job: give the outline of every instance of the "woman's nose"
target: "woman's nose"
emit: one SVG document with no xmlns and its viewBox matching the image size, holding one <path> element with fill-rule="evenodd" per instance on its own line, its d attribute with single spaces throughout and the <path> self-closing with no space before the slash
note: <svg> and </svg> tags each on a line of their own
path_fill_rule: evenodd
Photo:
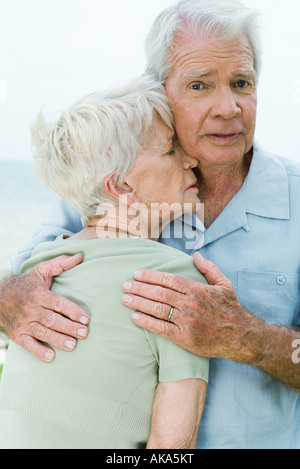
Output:
<svg viewBox="0 0 300 469">
<path fill-rule="evenodd" d="M 191 156 L 186 154 L 184 154 L 183 163 L 184 165 L 184 169 L 192 169 L 198 166 L 199 162 L 197 158 Z"/>
</svg>

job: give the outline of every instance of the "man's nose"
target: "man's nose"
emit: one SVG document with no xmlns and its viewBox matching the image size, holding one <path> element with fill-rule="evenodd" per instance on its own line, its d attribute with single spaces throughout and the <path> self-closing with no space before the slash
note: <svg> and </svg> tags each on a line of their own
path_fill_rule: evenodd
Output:
<svg viewBox="0 0 300 469">
<path fill-rule="evenodd" d="M 237 101 L 237 97 L 234 91 L 231 87 L 221 87 L 215 95 L 214 98 L 214 104 L 212 110 L 212 117 L 219 117 L 228 120 L 233 118 L 240 114 L 241 114 L 241 109 L 238 105 Z"/>
</svg>

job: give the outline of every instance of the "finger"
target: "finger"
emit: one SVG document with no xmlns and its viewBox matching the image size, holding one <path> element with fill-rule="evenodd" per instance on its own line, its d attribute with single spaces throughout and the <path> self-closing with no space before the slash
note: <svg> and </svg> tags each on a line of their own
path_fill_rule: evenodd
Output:
<svg viewBox="0 0 300 469">
<path fill-rule="evenodd" d="M 157 285 L 146 284 L 141 282 L 136 282 L 128 281 L 123 283 L 123 291 L 130 294 L 130 296 L 139 297 L 135 299 L 135 302 L 141 301 L 143 298 L 154 301 L 160 304 L 162 303 L 169 305 L 178 306 L 182 298 L 181 294 L 173 290 L 168 289 Z M 140 303 L 142 305 L 141 310 L 144 311 L 143 306 L 144 306 L 143 302 Z M 149 307 L 150 303 L 144 303 Z M 154 304 L 152 308 L 155 308 Z M 158 305 L 157 308 L 161 308 Z"/>
<path fill-rule="evenodd" d="M 160 319 L 167 320 L 170 314 L 171 306 L 168 304 L 157 302 L 140 297 L 126 294 L 123 298 L 123 301 L 125 305 L 132 309 L 137 310 Z M 174 310 L 173 313 L 174 315 Z"/>
<path fill-rule="evenodd" d="M 48 310 L 53 311 L 59 313 L 73 321 L 85 325 L 89 323 L 90 319 L 86 312 L 79 306 L 68 299 L 47 290 L 40 293 L 41 297 L 41 306 Z"/>
<path fill-rule="evenodd" d="M 77 265 L 83 261 L 83 255 L 79 253 L 73 256 L 60 256 L 49 261 L 46 261 L 39 264 L 33 270 L 34 272 L 51 286 L 53 277 L 57 276 L 61 274 L 65 271 L 73 268 Z"/>
<path fill-rule="evenodd" d="M 135 311 L 131 317 L 133 322 L 140 327 L 148 330 L 163 336 L 175 342 L 178 337 L 178 328 L 175 324 L 154 318 L 143 313 L 139 311 Z"/>
<path fill-rule="evenodd" d="M 75 349 L 77 342 L 74 338 L 58 332 L 52 330 L 39 323 L 31 323 L 30 336 L 39 341 L 49 345 L 56 348 L 67 351 L 71 351 Z"/>
<path fill-rule="evenodd" d="M 149 284 L 161 286 L 184 294 L 188 292 L 192 281 L 186 278 L 166 272 L 163 272 L 151 270 L 139 270 L 135 272 L 134 276 L 136 280 L 144 282 Z"/>
<path fill-rule="evenodd" d="M 227 286 L 232 285 L 230 281 L 218 268 L 215 264 L 208 260 L 203 258 L 199 252 L 198 252 L 193 255 L 194 262 L 199 271 L 204 275 L 208 283 L 211 285 Z"/>
<path fill-rule="evenodd" d="M 53 361 L 55 357 L 55 352 L 49 347 L 48 347 L 42 343 L 30 336 L 25 334 L 22 334 L 16 341 L 17 344 L 22 347 L 26 350 L 34 355 L 39 359 L 45 362 L 49 363 Z"/>
<path fill-rule="evenodd" d="M 83 260 L 83 254 L 79 253 L 73 256 L 65 256 L 65 259 L 62 260 L 61 266 L 64 272 L 65 271 L 69 270 L 80 264 Z"/>
<path fill-rule="evenodd" d="M 87 327 L 78 323 L 74 322 L 55 312 L 44 308 L 40 308 L 39 317 L 39 323 L 46 328 L 51 330 L 55 332 L 59 332 L 67 336 L 79 339 L 83 339 L 87 337 L 88 333 Z M 51 344 L 49 341 L 50 345 L 55 345 Z"/>
</svg>

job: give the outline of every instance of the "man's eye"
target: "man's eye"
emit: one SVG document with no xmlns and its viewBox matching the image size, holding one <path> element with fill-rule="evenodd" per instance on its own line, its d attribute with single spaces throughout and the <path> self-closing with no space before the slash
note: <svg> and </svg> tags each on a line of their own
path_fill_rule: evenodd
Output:
<svg viewBox="0 0 300 469">
<path fill-rule="evenodd" d="M 170 152 L 169 150 L 167 154 L 170 155 L 174 155 L 176 152 L 174 148 L 170 150 Z"/>
<path fill-rule="evenodd" d="M 243 80 L 239 80 L 236 85 L 237 85 L 237 87 L 242 89 L 248 87 L 249 85 L 249 83 L 247 81 Z"/>
<path fill-rule="evenodd" d="M 199 90 L 203 89 L 203 86 L 205 86 L 201 83 L 197 83 L 192 85 L 191 84 L 191 89 L 194 90 Z"/>
</svg>

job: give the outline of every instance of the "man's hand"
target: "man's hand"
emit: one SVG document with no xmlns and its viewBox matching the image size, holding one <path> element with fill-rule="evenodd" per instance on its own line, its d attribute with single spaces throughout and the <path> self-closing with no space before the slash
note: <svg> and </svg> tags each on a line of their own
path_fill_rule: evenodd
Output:
<svg viewBox="0 0 300 469">
<path fill-rule="evenodd" d="M 11 278 L 0 286 L 0 325 L 12 340 L 45 362 L 51 362 L 55 356 L 54 351 L 45 344 L 68 351 L 75 349 L 77 339 L 83 339 L 88 335 L 87 325 L 90 319 L 84 310 L 72 302 L 55 294 L 50 291 L 54 277 L 65 271 L 73 268 L 83 261 L 83 257 L 80 253 L 74 256 L 62 256 L 38 265 L 29 273 Z"/>
<path fill-rule="evenodd" d="M 246 356 L 243 360 L 240 354 L 246 352 L 245 346 L 246 337 L 245 333 L 249 334 L 249 327 L 253 329 L 253 322 L 260 321 L 253 317 L 244 310 L 238 301 L 231 283 L 212 262 L 202 258 L 198 252 L 194 256 L 194 261 L 199 270 L 206 278 L 208 284 L 197 282 L 171 274 L 148 270 L 138 271 L 135 276 L 136 282 L 125 282 L 123 289 L 126 293 L 123 300 L 125 305 L 137 311 L 131 317 L 137 325 L 162 335 L 195 354 L 208 357 L 224 357 L 237 361 L 248 361 Z M 171 322 L 167 321 L 172 305 L 174 309 Z"/>
<path fill-rule="evenodd" d="M 206 278 L 208 285 L 193 281 L 171 274 L 148 270 L 138 271 L 135 275 L 137 282 L 125 282 L 123 289 L 126 293 L 123 300 L 125 305 L 136 310 L 132 316 L 133 321 L 139 326 L 164 336 L 191 352 L 201 356 L 223 358 L 253 366 L 280 380 L 295 391 L 300 393 L 300 368 L 297 360 L 293 360 L 294 346 L 300 339 L 299 332 L 290 328 L 267 324 L 244 310 L 238 301 L 231 283 L 212 262 L 204 259 L 197 252 L 194 256 L 194 261 L 199 270 Z M 167 322 L 172 305 L 174 307 L 171 322 Z"/>
</svg>

